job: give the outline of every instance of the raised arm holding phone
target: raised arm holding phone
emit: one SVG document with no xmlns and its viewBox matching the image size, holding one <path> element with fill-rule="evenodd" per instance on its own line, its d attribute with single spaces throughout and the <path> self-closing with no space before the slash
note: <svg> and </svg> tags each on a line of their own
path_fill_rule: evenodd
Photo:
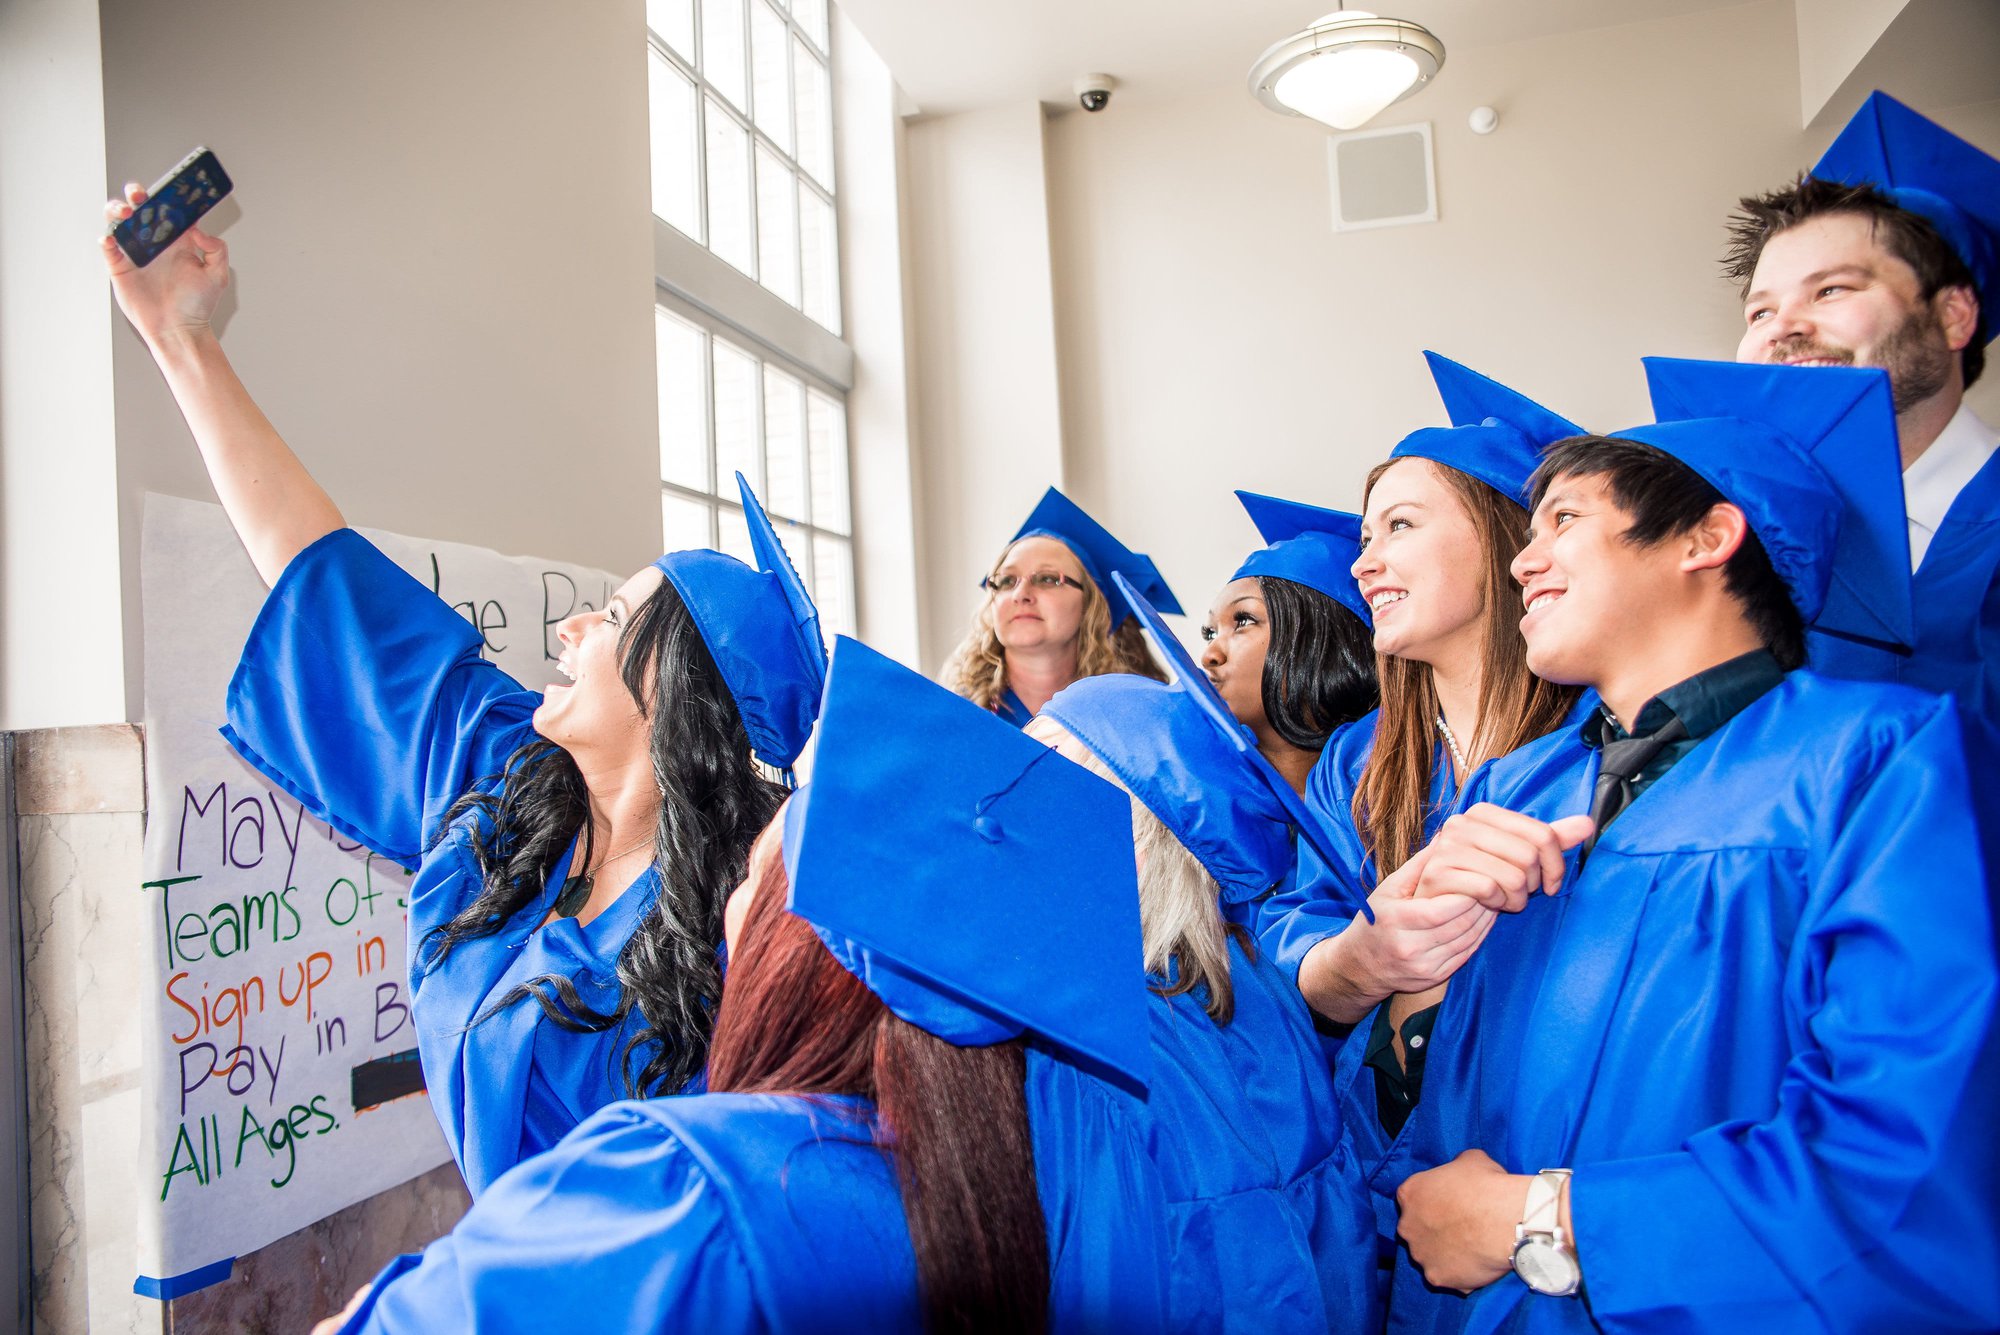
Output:
<svg viewBox="0 0 2000 1335">
<path fill-rule="evenodd" d="M 478 631 L 355 532 L 252 398 L 224 355 L 212 318 L 231 275 L 227 245 L 192 222 L 175 222 L 165 247 L 141 266 L 108 234 L 100 243 L 115 296 L 171 387 L 227 513 L 269 592 L 229 690 L 225 735 L 250 764 L 344 834 L 411 869 L 408 965 L 427 1092 L 474 1195 L 513 1165 L 554 1144 L 587 1115 L 619 1098 L 699 1088 L 721 986 L 722 901 L 742 876 L 750 846 L 786 794 L 776 777 L 799 756 L 815 721 L 825 659 L 812 604 L 748 485 L 742 491 L 758 568 L 712 551 L 674 552 L 632 575 L 604 606 L 560 622 L 559 681 L 538 692 L 481 658 Z M 145 207 L 149 194 L 134 184 L 106 208 L 115 229 Z"/>
</svg>

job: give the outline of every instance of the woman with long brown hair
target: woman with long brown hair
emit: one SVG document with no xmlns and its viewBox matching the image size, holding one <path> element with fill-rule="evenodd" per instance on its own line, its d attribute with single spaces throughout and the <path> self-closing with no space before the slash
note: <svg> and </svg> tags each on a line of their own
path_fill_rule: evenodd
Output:
<svg viewBox="0 0 2000 1335">
<path fill-rule="evenodd" d="M 1544 447 L 1583 430 L 1499 384 L 1434 354 L 1426 354 L 1454 427 L 1418 430 L 1368 476 L 1360 551 L 1352 570 L 1373 616 L 1381 706 L 1335 739 L 1310 778 L 1306 800 L 1337 829 L 1332 860 L 1303 857 L 1297 886 L 1271 900 L 1258 934 L 1323 1019 L 1344 1027 L 1374 1016 L 1370 1028 L 1342 1046 L 1335 1084 L 1365 1107 L 1348 1118 L 1385 1150 L 1420 1094 L 1425 1044 L 1445 980 L 1477 948 L 1493 918 L 1493 908 L 1457 894 L 1417 900 L 1377 886 L 1419 855 L 1476 767 L 1560 727 L 1579 709 L 1578 692 L 1543 681 L 1529 672 L 1518 627 L 1524 609 L 1508 568 L 1529 532 L 1523 491 Z M 1356 1062 L 1374 1068 L 1373 1083 L 1352 1079 Z"/>
<path fill-rule="evenodd" d="M 1020 728 L 1055 694 L 1075 680 L 1118 671 L 1160 679 L 1127 602 L 1109 581 L 1119 571 L 1159 608 L 1178 614 L 1181 608 L 1151 558 L 1131 550 L 1060 491 L 1051 487 L 981 582 L 986 594 L 969 631 L 945 664 L 941 678 L 950 689 Z"/>
<path fill-rule="evenodd" d="M 1136 888 L 1123 794 L 856 642 L 842 639 L 834 655 L 813 785 L 799 791 L 759 841 L 725 919 L 730 962 L 709 1059 L 709 1094 L 613 1105 L 547 1153 L 499 1179 L 446 1239 L 389 1267 L 329 1329 L 379 1331 L 498 1328 L 530 1318 L 536 1330 L 927 1331 L 1153 1330 L 1162 1320 L 1161 1203 L 1140 1120 L 1151 1067 Z"/>
</svg>

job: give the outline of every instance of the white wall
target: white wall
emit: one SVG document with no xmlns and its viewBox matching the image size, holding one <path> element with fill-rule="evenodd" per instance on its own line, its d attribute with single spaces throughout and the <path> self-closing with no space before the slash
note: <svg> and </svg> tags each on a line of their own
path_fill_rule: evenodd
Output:
<svg viewBox="0 0 2000 1335">
<path fill-rule="evenodd" d="M 94 0 L 17 0 L 0 6 L 0 628 L 0 730 L 122 720 L 125 714 L 116 469 L 110 359 L 112 314 L 94 236 L 104 225 L 99 194 L 105 139 L 97 6 Z"/>
<path fill-rule="evenodd" d="M 1794 0 L 1799 61 L 1800 125 L 1811 125 L 1846 80 L 1911 0 Z"/>
<path fill-rule="evenodd" d="M 151 179 L 197 142 L 215 148 L 238 188 L 218 212 L 237 276 L 223 340 L 253 394 L 355 523 L 626 570 L 657 556 L 660 528 L 643 3 L 639 0 L 556 7 L 519 0 L 355 0 L 313 7 L 220 0 L 105 0 L 103 18 L 108 180 Z M 120 321 L 115 355 L 128 652 L 137 663 L 136 535 L 143 492 L 213 495 L 185 429 L 143 347 Z"/>
<path fill-rule="evenodd" d="M 977 597 L 977 581 L 1048 485 L 1064 485 L 1061 392 L 1058 382 L 1049 234 L 1051 208 L 1044 182 L 1043 117 L 1039 104 L 1025 103 L 911 124 L 906 145 L 914 374 L 917 378 L 918 536 L 922 664 L 934 671 L 965 629 Z"/>
<path fill-rule="evenodd" d="M 899 91 L 880 57 L 838 8 L 832 10 L 833 57 L 840 71 L 835 108 L 843 326 L 854 353 L 854 383 L 847 397 L 859 623 L 872 646 L 916 668 L 922 665 L 917 614 L 916 483 L 910 446 L 912 407 L 908 372 L 909 306 L 904 274 L 904 225 L 900 176 L 905 132 L 897 110 Z"/>
<path fill-rule="evenodd" d="M 1648 419 L 1640 356 L 1733 356 L 1740 308 L 1718 269 L 1725 217 L 1742 194 L 1773 187 L 1815 158 L 1838 127 L 1801 131 L 1791 0 L 1729 10 L 1729 43 L 1717 43 L 1713 16 L 1696 15 L 1452 53 L 1436 86 L 1382 116 L 1382 124 L 1433 121 L 1441 218 L 1436 224 L 1338 234 L 1331 231 L 1325 129 L 1267 112 L 1236 86 L 1152 99 L 1122 94 L 1105 113 L 1057 115 L 1047 125 L 1047 190 L 1060 370 L 1062 455 L 1066 488 L 1136 548 L 1150 552 L 1196 617 L 1256 538 L 1229 492 L 1239 486 L 1347 508 L 1359 503 L 1364 474 L 1408 429 L 1444 420 L 1419 352 L 1432 347 L 1519 388 L 1587 426 L 1608 430 Z M 950 493 L 953 534 L 926 547 L 926 611 L 940 622 L 960 623 L 973 606 L 978 567 L 1018 521 L 1020 498 L 1055 475 L 1038 438 L 1003 463 L 952 457 L 965 443 L 937 432 L 925 407 L 922 465 L 953 477 L 983 469 Z M 918 394 L 963 403 L 995 399 L 1015 380 L 1005 361 L 953 360 L 947 385 L 920 355 Z M 921 290 L 917 297 L 990 344 L 1009 342 L 1002 305 L 981 306 L 953 268 L 955 303 Z M 2000 103 L 1937 112 L 1947 127 L 2000 149 Z M 982 259 L 970 226 L 931 216 L 927 226 L 964 228 L 915 238 L 919 253 Z M 1496 134 L 1473 136 L 1465 117 L 1483 103 L 1502 114 Z M 951 143 L 954 116 L 920 127 L 931 143 Z M 1974 402 L 1995 417 L 2000 385 L 1980 385 Z M 913 158 L 913 193 L 939 164 Z"/>
</svg>

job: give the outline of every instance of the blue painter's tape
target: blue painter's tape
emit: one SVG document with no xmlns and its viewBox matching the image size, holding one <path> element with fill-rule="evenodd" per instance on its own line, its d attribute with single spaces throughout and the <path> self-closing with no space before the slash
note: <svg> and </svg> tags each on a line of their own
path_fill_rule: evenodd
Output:
<svg viewBox="0 0 2000 1335">
<path fill-rule="evenodd" d="M 164 1278 L 155 1278 L 141 1275 L 134 1281 L 133 1292 L 137 1295 L 163 1301 L 170 1300 L 226 1280 L 232 1272 L 234 1258 L 230 1257 L 181 1274 Z"/>
</svg>

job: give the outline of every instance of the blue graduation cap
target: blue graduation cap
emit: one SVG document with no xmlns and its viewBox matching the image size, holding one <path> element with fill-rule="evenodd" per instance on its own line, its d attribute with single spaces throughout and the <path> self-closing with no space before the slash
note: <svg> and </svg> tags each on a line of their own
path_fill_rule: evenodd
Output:
<svg viewBox="0 0 2000 1335">
<path fill-rule="evenodd" d="M 1294 828 L 1331 864 L 1330 840 L 1316 816 L 1256 747 L 1254 735 L 1239 721 L 1142 593 L 1115 574 L 1170 678 L 1164 683 L 1125 673 L 1081 679 L 1060 692 L 1041 710 L 1086 745 L 1211 873 L 1226 900 L 1235 904 L 1256 898 L 1275 887 L 1295 866 Z"/>
<path fill-rule="evenodd" d="M 1407 436 L 1391 451 L 1391 458 L 1424 457 L 1466 473 L 1525 507 L 1528 482 L 1539 462 L 1542 451 L 1553 442 L 1588 433 L 1581 428 L 1506 386 L 1428 350 L 1425 357 L 1452 424 L 1451 428 L 1423 428 Z"/>
<path fill-rule="evenodd" d="M 1644 360 L 1657 423 L 1617 433 L 1619 437 L 1658 447 L 1694 470 L 1743 511 L 1806 622 L 1819 629 L 1899 646 L 1914 644 L 1914 616 L 1896 420 L 1888 373 L 1874 368 L 1817 368 L 1652 358 Z"/>
<path fill-rule="evenodd" d="M 783 844 L 794 912 L 813 924 L 831 952 L 899 1017 L 953 1044 L 973 1047 L 1032 1033 L 1078 1064 L 1143 1094 L 1151 1075 L 1146 986 L 1129 807 L 1125 794 L 989 713 L 852 639 L 839 637 L 833 655 L 812 783 L 793 795 L 784 817 Z"/>
<path fill-rule="evenodd" d="M 1133 613 L 1111 582 L 1114 573 L 1124 572 L 1133 584 L 1165 610 L 1180 615 L 1183 610 L 1150 557 L 1131 550 L 1059 490 L 1051 486 L 1009 544 L 1033 536 L 1046 536 L 1061 542 L 1073 552 L 1110 604 L 1114 630 Z"/>
<path fill-rule="evenodd" d="M 757 568 L 708 548 L 668 553 L 653 563 L 678 590 L 735 701 L 757 757 L 777 769 L 788 770 L 805 747 L 817 715 L 826 672 L 826 654 L 815 607 L 758 500 L 739 471 L 737 477 Z"/>
<path fill-rule="evenodd" d="M 1872 93 L 1811 170 L 1814 177 L 1847 185 L 1873 185 L 1900 207 L 1927 219 L 1959 255 L 1973 275 L 1987 339 L 2000 335 L 2000 161 L 1879 91 Z"/>
<path fill-rule="evenodd" d="M 1293 581 L 1331 597 L 1360 618 L 1365 625 L 1372 625 L 1372 615 L 1350 571 L 1359 551 L 1361 516 L 1239 490 L 1235 494 L 1268 545 L 1249 556 L 1230 578 L 1237 579 L 1253 576 L 1274 577 Z"/>
</svg>

